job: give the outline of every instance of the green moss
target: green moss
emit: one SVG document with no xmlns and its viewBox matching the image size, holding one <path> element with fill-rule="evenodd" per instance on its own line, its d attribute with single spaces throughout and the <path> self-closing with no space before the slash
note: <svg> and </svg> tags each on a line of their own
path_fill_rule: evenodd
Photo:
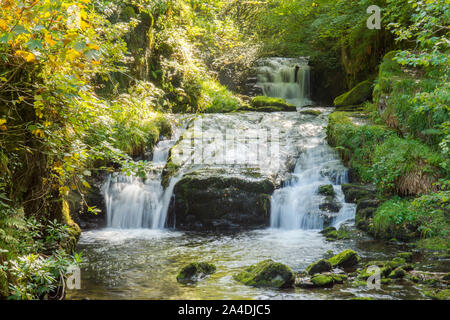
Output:
<svg viewBox="0 0 450 320">
<path fill-rule="evenodd" d="M 197 263 L 195 262 L 189 264 L 182 268 L 177 276 L 177 281 L 180 282 L 187 282 L 194 281 L 207 275 L 209 275 L 215 272 L 216 270 L 216 266 L 212 264 L 204 262 Z"/>
<path fill-rule="evenodd" d="M 306 115 L 318 116 L 322 113 L 320 111 L 316 110 L 304 110 L 300 111 L 300 113 Z"/>
<path fill-rule="evenodd" d="M 407 274 L 405 270 L 401 268 L 397 268 L 391 272 L 388 277 L 392 279 L 397 279 L 404 278 Z"/>
<path fill-rule="evenodd" d="M 401 253 L 397 253 L 397 257 L 401 258 L 408 262 L 411 262 L 412 260 L 413 253 L 411 252 L 399 252 Z"/>
<path fill-rule="evenodd" d="M 318 193 L 321 195 L 327 196 L 331 196 L 333 197 L 335 196 L 335 192 L 333 186 L 330 184 L 326 185 L 323 185 L 318 188 Z"/>
<path fill-rule="evenodd" d="M 258 109 L 260 109 L 266 107 L 270 107 L 269 110 L 274 108 L 272 107 L 278 107 L 280 111 L 296 111 L 297 109 L 295 106 L 288 103 L 284 99 L 280 98 L 276 98 L 263 96 L 257 96 L 252 99 L 252 106 Z"/>
<path fill-rule="evenodd" d="M 234 274 L 234 279 L 246 285 L 258 287 L 268 287 L 279 288 L 290 287 L 294 284 L 295 278 L 294 274 L 291 269 L 287 266 L 283 264 L 275 262 L 269 259 L 261 262 L 256 265 L 248 267 L 243 271 L 235 275 Z"/>
<path fill-rule="evenodd" d="M 331 270 L 332 269 L 331 265 L 327 260 L 323 259 L 309 265 L 306 269 L 305 271 L 309 274 L 312 275 L 318 273 L 326 272 Z"/>
<path fill-rule="evenodd" d="M 360 259 L 356 252 L 352 250 L 348 249 L 347 249 L 329 259 L 329 261 L 333 267 L 342 267 L 346 268 L 353 267 L 358 263 Z"/>
<path fill-rule="evenodd" d="M 372 81 L 367 80 L 360 83 L 353 88 L 349 91 L 335 98 L 334 102 L 334 106 L 337 107 L 344 106 L 359 105 L 370 98 L 372 93 Z"/>
<path fill-rule="evenodd" d="M 315 286 L 320 287 L 330 287 L 334 285 L 335 281 L 332 276 L 321 274 L 320 274 L 313 276 L 311 279 L 311 281 Z"/>
<path fill-rule="evenodd" d="M 430 298 L 437 300 L 450 300 L 450 289 L 444 289 L 442 290 L 434 290 L 436 291 L 429 290 L 425 290 L 423 291 L 424 295 Z"/>
</svg>

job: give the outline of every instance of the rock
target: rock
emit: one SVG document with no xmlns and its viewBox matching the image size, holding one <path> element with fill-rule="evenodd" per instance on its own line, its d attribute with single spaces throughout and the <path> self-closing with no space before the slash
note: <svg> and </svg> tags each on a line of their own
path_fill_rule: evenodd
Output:
<svg viewBox="0 0 450 320">
<path fill-rule="evenodd" d="M 174 189 L 175 201 L 171 210 L 176 213 L 175 223 L 178 229 L 193 229 L 194 224 L 201 227 L 199 229 L 223 230 L 241 228 L 266 227 L 270 222 L 270 196 L 275 188 L 274 183 L 267 178 L 234 176 L 223 176 L 208 172 L 196 171 L 184 176 L 176 185 Z"/>
<path fill-rule="evenodd" d="M 200 262 L 198 263 L 194 262 L 189 264 L 182 268 L 177 276 L 177 281 L 181 283 L 195 282 L 203 278 L 208 275 L 213 274 L 216 270 L 215 265 L 204 262 Z"/>
<path fill-rule="evenodd" d="M 333 279 L 335 283 L 340 284 L 344 283 L 348 278 L 349 277 L 345 274 L 333 274 L 335 273 L 331 274 L 331 276 Z"/>
<path fill-rule="evenodd" d="M 375 191 L 369 186 L 367 186 L 359 184 L 343 184 L 342 186 L 342 190 L 344 194 L 346 203 L 357 203 L 360 199 L 374 198 L 375 195 Z"/>
<path fill-rule="evenodd" d="M 324 259 L 322 259 L 318 261 L 309 265 L 306 269 L 306 272 L 310 275 L 314 275 L 312 274 L 327 272 L 331 270 L 332 268 L 331 264 L 326 260 Z"/>
<path fill-rule="evenodd" d="M 334 231 L 336 231 L 336 228 L 334 227 L 328 227 L 319 232 L 322 233 L 320 234 L 326 235 L 331 232 Z"/>
<path fill-rule="evenodd" d="M 319 205 L 319 209 L 326 212 L 330 212 L 335 213 L 339 212 L 342 207 L 343 206 L 332 197 L 331 196 L 327 196 L 324 200 L 324 202 Z"/>
<path fill-rule="evenodd" d="M 412 261 L 412 257 L 413 253 L 411 252 L 400 252 L 402 253 L 397 253 L 397 257 L 398 257 L 405 260 L 406 262 L 410 262 Z"/>
<path fill-rule="evenodd" d="M 316 110 L 304 110 L 300 111 L 300 113 L 306 115 L 318 116 L 322 113 L 320 111 Z"/>
<path fill-rule="evenodd" d="M 248 267 L 243 271 L 234 276 L 234 279 L 248 286 L 261 287 L 283 288 L 292 287 L 295 281 L 295 276 L 291 269 L 287 266 L 283 264 L 275 262 L 269 259 L 252 266 Z"/>
<path fill-rule="evenodd" d="M 318 188 L 318 193 L 321 195 L 334 197 L 335 196 L 335 192 L 333 186 L 330 184 L 326 185 L 323 185 Z"/>
<path fill-rule="evenodd" d="M 373 88 L 372 87 L 372 81 L 367 80 L 360 83 L 353 88 L 349 91 L 335 98 L 334 103 L 334 107 L 353 106 L 359 105 L 362 103 L 370 99 L 372 95 Z"/>
<path fill-rule="evenodd" d="M 357 200 L 357 204 L 355 218 L 355 223 L 356 227 L 362 230 L 369 231 L 372 223 L 372 219 L 376 212 L 378 207 L 381 203 L 381 201 L 376 199 L 362 199 L 358 201 Z"/>
<path fill-rule="evenodd" d="M 263 96 L 257 96 L 252 99 L 252 106 L 258 110 L 258 111 L 262 111 L 262 108 L 266 108 L 269 107 L 269 110 L 275 108 L 280 108 L 277 110 L 282 111 L 297 111 L 297 107 L 291 104 L 287 103 L 284 99 L 280 98 L 276 98 Z"/>
<path fill-rule="evenodd" d="M 333 241 L 338 239 L 338 231 L 332 231 L 326 234 L 326 240 L 329 241 Z"/>
<path fill-rule="evenodd" d="M 316 275 L 311 278 L 311 282 L 317 287 L 331 287 L 333 286 L 335 282 L 334 278 L 331 275 L 319 274 L 317 275 Z"/>
<path fill-rule="evenodd" d="M 397 268 L 390 273 L 388 277 L 391 279 L 399 279 L 404 278 L 407 274 L 405 270 L 401 268 Z"/>
<path fill-rule="evenodd" d="M 334 256 L 328 260 L 332 266 L 333 267 L 351 268 L 357 265 L 360 259 L 356 252 L 352 250 L 348 249 Z"/>
</svg>

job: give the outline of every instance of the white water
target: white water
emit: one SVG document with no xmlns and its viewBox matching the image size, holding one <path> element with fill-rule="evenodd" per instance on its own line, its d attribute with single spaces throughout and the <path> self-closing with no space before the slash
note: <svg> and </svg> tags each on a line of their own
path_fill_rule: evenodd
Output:
<svg viewBox="0 0 450 320">
<path fill-rule="evenodd" d="M 269 58 L 259 60 L 255 69 L 257 73 L 258 81 L 256 85 L 260 87 L 266 96 L 273 97 L 283 98 L 290 103 L 298 107 L 300 107 L 311 104 L 310 97 L 310 68 L 307 63 L 307 60 L 303 58 Z"/>
<path fill-rule="evenodd" d="M 172 139 L 161 140 L 155 147 L 152 160 L 152 170 L 147 175 L 146 180 L 134 175 L 127 176 L 126 174 L 118 173 L 109 176 L 103 187 L 103 192 L 105 200 L 107 213 L 107 227 L 111 228 L 132 229 L 144 228 L 151 229 L 164 229 L 168 210 L 174 187 L 181 177 L 174 177 L 170 180 L 168 188 L 164 189 L 162 185 L 162 171 L 167 161 L 170 148 L 175 144 L 179 137 L 179 129 Z"/>
</svg>

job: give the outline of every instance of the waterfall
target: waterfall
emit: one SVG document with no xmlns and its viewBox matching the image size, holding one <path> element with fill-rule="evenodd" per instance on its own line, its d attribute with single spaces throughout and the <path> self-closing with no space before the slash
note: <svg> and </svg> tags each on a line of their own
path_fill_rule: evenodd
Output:
<svg viewBox="0 0 450 320">
<path fill-rule="evenodd" d="M 354 205 L 344 203 L 344 197 L 340 185 L 348 181 L 346 168 L 342 166 L 333 150 L 324 143 L 320 143 L 304 151 L 298 160 L 291 180 L 287 182 L 283 188 L 276 190 L 272 197 L 271 206 L 271 227 L 283 229 L 321 229 L 326 226 L 325 221 L 329 221 L 328 225 L 337 225 L 354 216 Z M 320 205 L 325 197 L 318 194 L 319 186 L 331 184 L 336 194 L 335 201 L 342 206 L 338 213 L 331 214 L 320 209 Z"/>
<path fill-rule="evenodd" d="M 266 58 L 258 61 L 255 68 L 258 80 L 256 86 L 260 87 L 266 96 L 273 97 L 284 98 L 288 102 L 299 107 L 311 104 L 310 98 L 310 69 L 305 58 Z"/>
<path fill-rule="evenodd" d="M 152 163 L 152 167 L 145 180 L 135 175 L 128 175 L 121 173 L 115 173 L 108 177 L 103 187 L 103 194 L 105 199 L 107 215 L 107 227 L 113 228 L 130 229 L 144 228 L 153 229 L 161 229 L 165 227 L 168 210 L 174 187 L 181 177 L 179 176 L 171 178 L 168 187 L 164 189 L 162 185 L 162 172 L 167 161 L 170 149 L 175 144 L 178 139 L 180 134 L 177 132 L 172 139 L 161 140 L 156 146 L 153 153 Z"/>
</svg>

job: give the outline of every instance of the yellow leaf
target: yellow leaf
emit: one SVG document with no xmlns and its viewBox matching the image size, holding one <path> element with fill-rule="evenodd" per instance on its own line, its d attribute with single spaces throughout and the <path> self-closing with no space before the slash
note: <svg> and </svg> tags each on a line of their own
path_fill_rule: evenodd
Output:
<svg viewBox="0 0 450 320">
<path fill-rule="evenodd" d="M 0 125 L 2 125 L 6 123 L 8 121 L 5 119 L 0 119 Z"/>
<path fill-rule="evenodd" d="M 88 48 L 95 50 L 98 50 L 99 48 L 99 46 L 94 44 L 88 44 L 88 46 L 87 44 Z"/>
<path fill-rule="evenodd" d="M 15 56 L 18 56 L 23 58 L 24 59 L 28 62 L 30 62 L 35 61 L 35 57 L 33 53 L 25 51 L 19 50 L 15 52 Z"/>
<path fill-rule="evenodd" d="M 66 60 L 70 62 L 71 62 L 75 59 L 80 56 L 80 53 L 77 51 L 73 49 L 69 49 L 66 53 Z"/>
<path fill-rule="evenodd" d="M 45 40 L 47 44 L 48 43 L 50 47 L 55 45 L 57 42 L 53 40 L 51 35 L 50 34 L 46 34 L 45 36 Z"/>
</svg>

